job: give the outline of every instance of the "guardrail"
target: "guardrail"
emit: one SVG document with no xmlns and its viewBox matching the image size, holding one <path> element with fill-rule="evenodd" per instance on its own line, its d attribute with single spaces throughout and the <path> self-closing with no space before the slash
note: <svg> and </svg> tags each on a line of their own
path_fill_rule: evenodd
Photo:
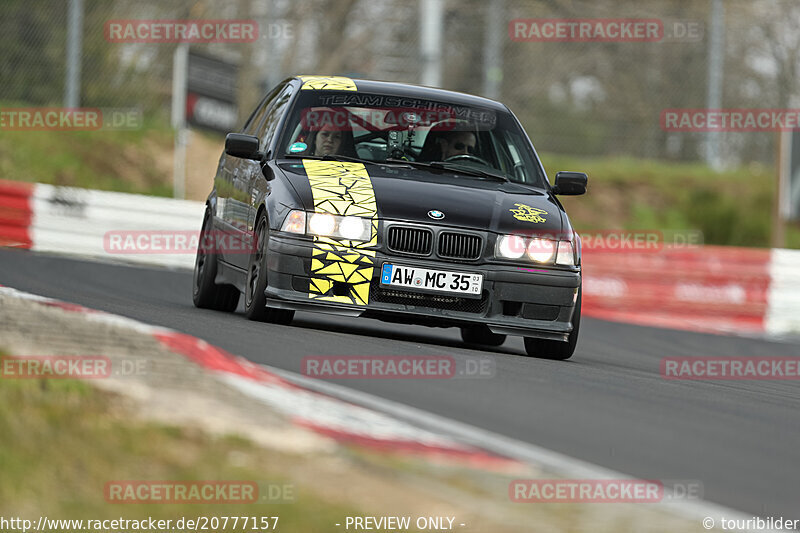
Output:
<svg viewBox="0 0 800 533">
<path fill-rule="evenodd" d="M 198 236 L 204 210 L 204 203 L 200 202 L 41 184 L 25 184 L 0 180 L 0 245 L 17 247 L 40 251 L 65 253 L 110 260 L 118 259 L 140 263 L 192 268 L 195 260 L 194 253 L 149 253 L 117 255 L 108 251 L 106 233 L 128 231 L 145 233 L 154 231 L 187 232 Z"/>
<path fill-rule="evenodd" d="M 665 248 L 656 252 L 585 252 L 583 257 L 584 281 L 584 308 L 587 315 L 611 320 L 684 329 L 723 331 L 749 334 L 765 332 L 772 278 L 771 265 L 772 251 L 714 246 L 699 246 L 691 248 Z"/>
<path fill-rule="evenodd" d="M 29 230 L 32 222 L 33 211 L 30 200 L 34 186 L 30 184 L 11 182 L 0 180 L 0 246 L 14 246 L 22 248 L 31 248 L 32 242 Z"/>
<path fill-rule="evenodd" d="M 800 334 L 800 250 L 774 250 L 708 246 L 665 248 L 655 252 L 583 250 L 584 280 L 583 310 L 586 316 L 650 326 L 751 335 L 768 333 L 773 335 Z M 40 251 L 65 253 L 111 260 L 116 259 L 169 266 L 191 268 L 194 262 L 194 253 L 145 253 L 117 255 L 108 251 L 107 232 L 149 232 L 163 230 L 198 235 L 204 208 L 204 203 L 146 196 L 37 184 L 27 184 L 0 180 L 0 246 L 13 246 Z"/>
</svg>

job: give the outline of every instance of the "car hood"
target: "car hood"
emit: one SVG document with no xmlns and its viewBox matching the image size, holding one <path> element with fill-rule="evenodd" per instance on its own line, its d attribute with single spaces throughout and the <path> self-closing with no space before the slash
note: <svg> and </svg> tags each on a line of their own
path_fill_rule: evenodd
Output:
<svg viewBox="0 0 800 533">
<path fill-rule="evenodd" d="M 383 167 L 368 165 L 366 169 L 371 179 L 378 215 L 381 220 L 402 221 L 492 231 L 500 233 L 558 232 L 562 230 L 561 208 L 546 191 L 522 185 L 449 173 L 435 173 L 417 169 Z M 314 209 L 312 189 L 302 163 L 294 162 L 278 165 L 299 196 L 305 209 L 310 211 Z M 444 218 L 437 220 L 428 215 L 432 211 L 438 211 L 444 214 Z"/>
</svg>

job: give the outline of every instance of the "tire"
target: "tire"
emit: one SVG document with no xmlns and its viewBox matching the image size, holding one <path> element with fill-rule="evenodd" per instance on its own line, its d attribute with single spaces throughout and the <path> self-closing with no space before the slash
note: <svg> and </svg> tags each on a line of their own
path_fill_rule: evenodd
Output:
<svg viewBox="0 0 800 533">
<path fill-rule="evenodd" d="M 217 250 L 209 245 L 205 237 L 212 230 L 211 211 L 207 208 L 204 216 L 195 263 L 193 277 L 193 302 L 196 307 L 227 312 L 234 312 L 238 305 L 240 293 L 236 287 L 229 285 L 218 285 L 214 282 L 217 271 Z"/>
<path fill-rule="evenodd" d="M 557 360 L 567 360 L 572 356 L 575 350 L 579 333 L 581 312 L 582 293 L 582 289 L 579 289 L 578 297 L 574 313 L 572 319 L 573 329 L 566 342 L 549 340 L 527 337 L 524 338 L 524 343 L 527 355 L 533 357 L 544 359 Z"/>
<path fill-rule="evenodd" d="M 461 327 L 461 337 L 463 341 L 468 344 L 474 344 L 495 347 L 502 345 L 505 342 L 507 335 L 493 333 L 487 326 L 483 325 L 474 326 Z"/>
<path fill-rule="evenodd" d="M 267 221 L 266 213 L 262 211 L 257 218 L 256 229 L 256 250 L 251 254 L 248 266 L 245 293 L 245 316 L 251 320 L 287 325 L 291 323 L 294 316 L 294 311 L 267 307 L 265 292 L 267 285 L 267 254 L 269 234 L 269 227 Z"/>
</svg>

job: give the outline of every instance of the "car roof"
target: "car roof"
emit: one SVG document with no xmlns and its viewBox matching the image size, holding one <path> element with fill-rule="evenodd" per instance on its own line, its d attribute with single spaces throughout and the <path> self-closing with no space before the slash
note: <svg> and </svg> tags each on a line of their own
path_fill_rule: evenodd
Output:
<svg viewBox="0 0 800 533">
<path fill-rule="evenodd" d="M 458 105 L 482 107 L 499 111 L 508 111 L 507 107 L 502 103 L 486 98 L 459 92 L 424 86 L 402 83 L 343 77 L 334 77 L 354 82 L 358 92 L 378 94 L 385 94 L 395 96 L 421 98 L 450 103 Z M 292 78 L 304 85 L 304 79 L 317 78 L 333 78 L 330 76 L 296 76 Z M 353 89 L 342 89 L 341 92 L 352 93 Z M 318 90 L 336 90 L 338 89 L 325 87 Z"/>
</svg>

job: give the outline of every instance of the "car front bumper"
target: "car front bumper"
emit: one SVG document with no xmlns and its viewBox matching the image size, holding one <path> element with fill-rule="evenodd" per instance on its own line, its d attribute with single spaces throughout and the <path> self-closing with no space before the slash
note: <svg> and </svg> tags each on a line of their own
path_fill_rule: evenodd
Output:
<svg viewBox="0 0 800 533">
<path fill-rule="evenodd" d="M 551 269 L 534 265 L 514 266 L 489 263 L 465 263 L 397 256 L 376 251 L 367 305 L 354 305 L 310 297 L 309 285 L 313 244 L 307 238 L 272 233 L 269 238 L 267 304 L 271 307 L 322 312 L 358 317 L 375 318 L 388 321 L 446 327 L 455 326 L 486 325 L 495 333 L 565 341 L 572 330 L 571 321 L 581 282 L 580 270 Z M 429 269 L 484 274 L 481 298 L 470 298 L 457 295 L 408 290 L 380 285 L 381 265 L 385 262 Z M 336 295 L 337 286 L 334 282 L 330 296 Z"/>
</svg>

